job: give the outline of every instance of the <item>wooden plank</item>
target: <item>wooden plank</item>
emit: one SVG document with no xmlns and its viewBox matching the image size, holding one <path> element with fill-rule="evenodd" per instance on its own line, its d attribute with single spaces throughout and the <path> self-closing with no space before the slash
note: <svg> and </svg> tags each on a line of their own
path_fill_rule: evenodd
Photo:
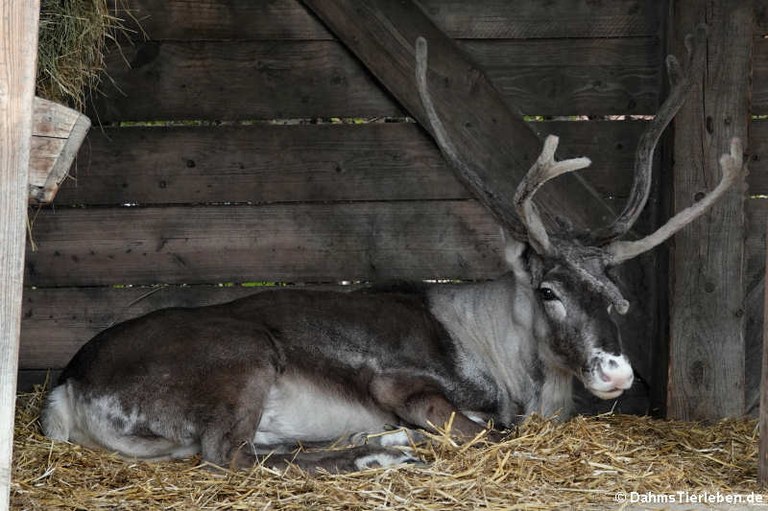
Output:
<svg viewBox="0 0 768 511">
<path fill-rule="evenodd" d="M 758 482 L 764 488 L 768 483 L 768 350 L 764 350 L 761 359 L 761 368 L 762 372 L 760 390 L 760 399 L 759 420 L 758 424 L 759 430 Z M 768 300 L 768 289 L 764 289 L 764 294 L 763 333 L 764 345 L 768 345 L 764 342 L 768 337 Z M 767 284 L 768 279 L 764 279 Z"/>
<path fill-rule="evenodd" d="M 66 182 L 57 196 L 56 204 L 114 205 L 128 203 L 149 205 L 212 202 L 294 202 L 360 200 L 468 199 L 471 195 L 455 178 L 430 138 L 418 125 L 411 123 L 381 123 L 360 125 L 268 125 L 208 127 L 129 128 L 94 130 L 81 150 L 77 165 L 71 172 L 77 179 Z M 646 123 L 641 121 L 614 121 L 565 122 L 554 121 L 532 124 L 538 133 L 555 133 L 561 137 L 560 157 L 591 156 L 594 165 L 581 173 L 584 179 L 608 200 L 625 198 L 631 188 L 635 145 Z"/>
<path fill-rule="evenodd" d="M 541 38 L 590 38 L 657 36 L 665 1 L 647 2 L 629 0 L 616 0 L 609 2 L 594 2 L 587 0 L 557 0 L 553 2 L 544 2 L 533 0 L 510 2 L 506 0 L 488 0 L 468 2 L 461 0 L 418 0 L 421 6 L 440 28 L 454 38 L 520 38 L 524 39 Z"/>
<path fill-rule="evenodd" d="M 0 510 L 9 510 L 16 384 L 18 361 L 23 275 L 28 173 L 35 78 L 39 8 L 39 1 L 20 2 L 9 0 L 0 0 L 0 142 L 0 240 Z"/>
<path fill-rule="evenodd" d="M 74 110 L 44 99 L 36 97 L 34 102 L 33 125 L 33 137 L 31 143 L 29 178 L 29 203 L 34 204 L 46 204 L 52 201 L 66 176 L 90 126 L 90 119 Z"/>
<path fill-rule="evenodd" d="M 738 186 L 731 190 L 706 215 L 676 235 L 672 263 L 668 413 L 671 418 L 687 420 L 702 420 L 741 415 L 745 412 L 744 397 L 745 318 L 744 309 L 744 191 Z M 682 38 L 699 20 L 706 19 L 710 27 L 703 87 L 695 89 L 676 119 L 674 159 L 675 210 L 688 205 L 702 192 L 713 187 L 720 179 L 719 156 L 728 151 L 730 138 L 737 135 L 746 141 L 749 115 L 749 76 L 752 34 L 743 27 L 752 27 L 752 5 L 736 0 L 723 0 L 706 3 L 685 0 L 677 3 L 672 31 L 675 53 L 683 53 Z"/>
<path fill-rule="evenodd" d="M 32 133 L 34 137 L 67 138 L 80 117 L 82 115 L 76 110 L 64 107 L 56 103 L 36 96 L 33 105 L 33 122 Z"/>
<path fill-rule="evenodd" d="M 497 41 L 461 41 L 460 45 L 485 73 L 510 104 L 519 108 L 523 113 L 531 115 L 599 115 L 622 114 L 654 114 L 657 108 L 661 76 L 661 51 L 656 38 L 609 39 Z"/>
<path fill-rule="evenodd" d="M 750 195 L 768 195 L 768 119 L 763 119 L 759 120 L 752 120 L 750 125 L 749 136 L 748 153 L 750 157 L 748 181 Z"/>
<path fill-rule="evenodd" d="M 751 113 L 754 115 L 768 115 L 768 36 L 768 29 L 763 29 L 763 33 L 758 33 L 754 40 L 754 52 L 752 72 L 752 96 Z"/>
<path fill-rule="evenodd" d="M 759 36 L 763 36 L 768 35 L 768 0 L 753 0 L 755 11 L 755 20 L 756 34 Z"/>
<path fill-rule="evenodd" d="M 373 202 L 372 203 L 205 207 L 61 209 L 40 212 L 34 221 L 32 236 L 38 248 L 27 257 L 26 284 L 34 286 L 70 286 L 126 284 L 243 282 L 249 281 L 320 282 L 344 280 L 379 280 L 389 278 L 485 278 L 500 274 L 499 231 L 489 214 L 473 201 Z"/>
<path fill-rule="evenodd" d="M 652 36 L 657 34 L 660 8 L 665 2 L 641 2 L 637 0 L 615 0 L 605 3 L 597 3 L 586 0 L 557 0 L 544 3 L 534 0 L 511 2 L 504 0 L 487 0 L 468 2 L 461 0 L 422 0 L 418 2 L 439 27 L 454 38 L 476 39 L 525 38 L 558 38 Z M 120 9 L 117 14 L 127 19 L 128 26 L 134 30 L 136 40 L 146 33 L 152 40 L 282 40 L 302 40 L 333 39 L 332 35 L 296 0 L 276 0 L 268 2 L 255 2 L 251 0 L 197 0 L 134 0 L 130 3 L 131 15 L 126 17 Z M 130 16 L 134 17 L 139 23 L 132 22 Z"/>
<path fill-rule="evenodd" d="M 332 41 L 294 42 L 156 42 L 148 41 L 110 53 L 105 58 L 110 80 L 102 85 L 103 94 L 94 99 L 95 112 L 89 112 L 89 117 L 103 121 L 134 120 L 209 119 L 214 120 L 378 116 L 403 115 L 398 107 L 373 81 L 365 71 L 339 43 Z"/>
<path fill-rule="evenodd" d="M 768 199 L 751 199 L 746 202 L 745 207 L 748 228 L 745 244 L 745 259 L 746 263 L 745 282 L 746 331 L 745 338 L 745 400 L 746 412 L 752 416 L 757 417 L 760 401 L 760 394 L 763 336 L 764 314 L 763 306 L 764 301 L 766 242 L 765 230 L 760 227 L 768 224 Z"/>
<path fill-rule="evenodd" d="M 149 42 L 136 43 L 106 57 L 109 79 L 102 84 L 103 94 L 94 98 L 95 110 L 88 115 L 101 121 L 202 119 L 217 120 L 334 117 L 402 116 L 403 112 L 341 44 L 335 41 L 177 42 Z M 488 76 L 506 99 L 528 115 L 562 115 L 651 114 L 657 106 L 660 63 L 657 40 L 653 38 L 608 38 L 577 40 L 487 41 L 468 41 L 460 43 L 462 48 Z M 409 74 L 407 87 L 416 88 Z"/>
</svg>

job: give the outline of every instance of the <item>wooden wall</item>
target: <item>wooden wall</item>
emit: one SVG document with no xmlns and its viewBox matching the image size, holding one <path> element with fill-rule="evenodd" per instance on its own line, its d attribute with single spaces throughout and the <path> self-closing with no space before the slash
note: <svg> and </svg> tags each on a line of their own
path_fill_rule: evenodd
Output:
<svg viewBox="0 0 768 511">
<path fill-rule="evenodd" d="M 748 188 L 749 199 L 746 204 L 747 224 L 747 234 L 745 242 L 746 272 L 746 285 L 745 308 L 747 316 L 746 339 L 746 409 L 752 416 L 757 413 L 760 399 L 759 390 L 761 370 L 760 365 L 762 344 L 763 304 L 765 272 L 765 227 L 768 221 L 768 0 L 756 0 L 755 5 L 755 30 L 752 63 L 752 119 L 749 136 L 750 172 L 748 179 Z"/>
<path fill-rule="evenodd" d="M 499 232 L 492 219 L 455 179 L 429 137 L 398 106 L 346 49 L 296 0 L 134 0 L 132 15 L 141 22 L 130 42 L 108 56 L 108 75 L 91 105 L 94 127 L 53 207 L 31 212 L 32 228 L 27 260 L 20 364 L 25 382 L 39 380 L 43 370 L 61 368 L 81 344 L 108 325 L 163 306 L 220 302 L 251 292 L 253 288 L 218 284 L 247 282 L 334 283 L 344 280 L 453 278 L 486 279 L 502 272 Z M 588 1 L 420 0 L 424 9 L 486 72 L 506 98 L 528 116 L 590 116 L 599 120 L 545 120 L 534 123 L 537 131 L 561 136 L 560 157 L 589 155 L 595 163 L 582 176 L 619 210 L 631 184 L 633 151 L 645 120 L 607 120 L 605 116 L 654 114 L 662 88 L 665 2 L 626 0 L 598 3 Z M 665 372 L 663 326 L 658 319 L 664 307 L 664 249 L 643 257 L 625 278 L 634 306 L 625 328 L 631 358 L 651 388 L 640 388 L 635 412 L 659 404 Z M 766 201 L 750 199 L 748 346 L 758 349 Z M 760 39 L 755 49 L 753 101 L 756 113 L 768 114 L 768 76 L 768 40 Z M 768 194 L 760 157 L 768 126 L 758 120 L 751 131 L 751 195 Z M 650 201 L 640 232 L 655 225 L 664 201 L 659 193 Z M 760 359 L 748 352 L 747 365 Z M 764 10 L 757 17 L 768 27 Z"/>
</svg>

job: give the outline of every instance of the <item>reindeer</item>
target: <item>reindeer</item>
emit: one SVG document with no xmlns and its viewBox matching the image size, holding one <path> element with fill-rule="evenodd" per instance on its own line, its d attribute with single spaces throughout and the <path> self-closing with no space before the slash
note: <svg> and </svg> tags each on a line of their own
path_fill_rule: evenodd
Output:
<svg viewBox="0 0 768 511">
<path fill-rule="evenodd" d="M 465 438 L 510 427 L 529 414 L 569 416 L 572 406 L 572 380 L 575 375 L 594 396 L 612 400 L 633 385 L 633 370 L 622 350 L 614 315 L 627 313 L 629 304 L 606 270 L 657 246 L 708 209 L 744 172 L 741 142 L 736 138 L 720 161 L 723 177 L 717 188 L 649 236 L 635 241 L 618 241 L 636 221 L 649 196 L 653 152 L 660 135 L 680 107 L 702 62 L 702 30 L 691 43 L 685 72 L 672 55 L 666 59 L 672 91 L 639 142 L 631 199 L 612 225 L 592 234 L 548 233 L 532 199 L 538 189 L 551 178 L 589 166 L 587 157 L 556 161 L 557 137 L 547 137 L 540 155 L 520 184 L 512 201 L 527 234 L 527 242 L 509 238 L 504 251 L 509 271 L 494 281 L 454 285 L 424 284 L 377 286 L 351 292 L 284 289 L 266 291 L 221 305 L 159 310 L 106 329 L 84 345 L 65 368 L 55 388 L 48 394 L 41 417 L 44 433 L 52 439 L 112 450 L 126 457 L 152 460 L 187 457 L 201 451 L 203 460 L 220 466 L 249 467 L 258 462 L 280 465 L 293 462 L 309 470 L 347 471 L 414 460 L 409 452 L 389 445 L 408 441 L 404 433 L 366 442 L 363 433 L 381 432 L 394 425 L 434 430 L 450 421 L 452 434 Z M 417 87 L 439 146 L 460 172 L 466 172 L 433 106 L 427 84 L 427 44 L 421 37 L 416 43 Z M 293 451 L 296 445 L 330 442 L 343 437 L 354 439 L 348 449 L 312 452 Z"/>
</svg>

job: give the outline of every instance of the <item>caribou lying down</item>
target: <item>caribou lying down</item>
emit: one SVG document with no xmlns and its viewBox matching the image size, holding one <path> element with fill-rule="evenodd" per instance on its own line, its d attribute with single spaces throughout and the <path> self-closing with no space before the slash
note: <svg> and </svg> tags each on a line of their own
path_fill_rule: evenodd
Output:
<svg viewBox="0 0 768 511">
<path fill-rule="evenodd" d="M 389 441 L 359 443 L 349 449 L 311 453 L 292 451 L 297 444 L 334 441 L 361 432 L 377 433 L 395 425 L 433 430 L 453 417 L 452 434 L 467 437 L 483 432 L 490 425 L 503 430 L 530 413 L 569 415 L 573 375 L 593 394 L 604 399 L 616 398 L 633 384 L 633 369 L 623 353 L 614 314 L 626 314 L 629 305 L 605 270 L 658 245 L 703 212 L 743 175 L 742 146 L 736 139 L 721 160 L 722 181 L 708 196 L 678 214 L 652 235 L 638 241 L 617 241 L 635 221 L 648 199 L 652 156 L 658 138 L 683 101 L 699 48 L 692 49 L 686 73 L 671 56 L 667 62 L 672 84 L 671 94 L 639 144 L 632 198 L 613 224 L 590 238 L 548 233 L 531 199 L 542 184 L 558 175 L 588 166 L 588 158 L 555 161 L 557 137 L 547 137 L 541 154 L 519 186 L 513 202 L 528 235 L 528 242 L 508 241 L 505 251 L 509 272 L 494 281 L 461 285 L 393 285 L 346 293 L 285 289 L 263 292 L 222 305 L 160 310 L 106 329 L 82 347 L 63 372 L 57 386 L 49 393 L 42 415 L 43 432 L 51 438 L 111 450 L 128 457 L 155 459 L 187 457 L 201 451 L 203 459 L 216 465 L 248 467 L 272 453 L 266 463 L 281 464 L 292 461 L 308 469 L 343 471 L 409 461 L 410 453 L 386 444 L 406 440 L 402 434 Z M 418 87 L 439 145 L 450 159 L 455 153 L 432 106 L 426 79 L 426 42 L 417 41 Z"/>
</svg>

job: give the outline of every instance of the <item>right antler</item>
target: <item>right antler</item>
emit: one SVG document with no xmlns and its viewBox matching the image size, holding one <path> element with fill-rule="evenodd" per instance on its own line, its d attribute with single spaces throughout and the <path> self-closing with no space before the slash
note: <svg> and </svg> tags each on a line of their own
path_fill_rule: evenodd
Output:
<svg viewBox="0 0 768 511">
<path fill-rule="evenodd" d="M 707 33 L 706 25 L 698 25 L 694 35 L 687 35 L 685 41 L 688 57 L 684 71 L 675 57 L 669 54 L 666 59 L 667 72 L 671 87 L 668 96 L 646 130 L 641 136 L 636 150 L 633 186 L 628 200 L 622 213 L 607 227 L 597 230 L 591 237 L 594 244 L 601 245 L 610 242 L 626 234 L 636 222 L 648 199 L 650 192 L 654 151 L 662 133 L 679 110 L 704 66 L 705 48 Z"/>
<path fill-rule="evenodd" d="M 666 240 L 706 211 L 712 205 L 728 190 L 730 186 L 743 176 L 747 172 L 743 160 L 743 149 L 741 139 L 733 138 L 730 145 L 730 154 L 723 154 L 720 159 L 720 165 L 723 175 L 718 186 L 693 205 L 679 212 L 666 223 L 652 234 L 640 240 L 634 241 L 614 241 L 604 248 L 608 255 L 607 265 L 615 265 L 632 258 L 653 248 Z"/>
</svg>

